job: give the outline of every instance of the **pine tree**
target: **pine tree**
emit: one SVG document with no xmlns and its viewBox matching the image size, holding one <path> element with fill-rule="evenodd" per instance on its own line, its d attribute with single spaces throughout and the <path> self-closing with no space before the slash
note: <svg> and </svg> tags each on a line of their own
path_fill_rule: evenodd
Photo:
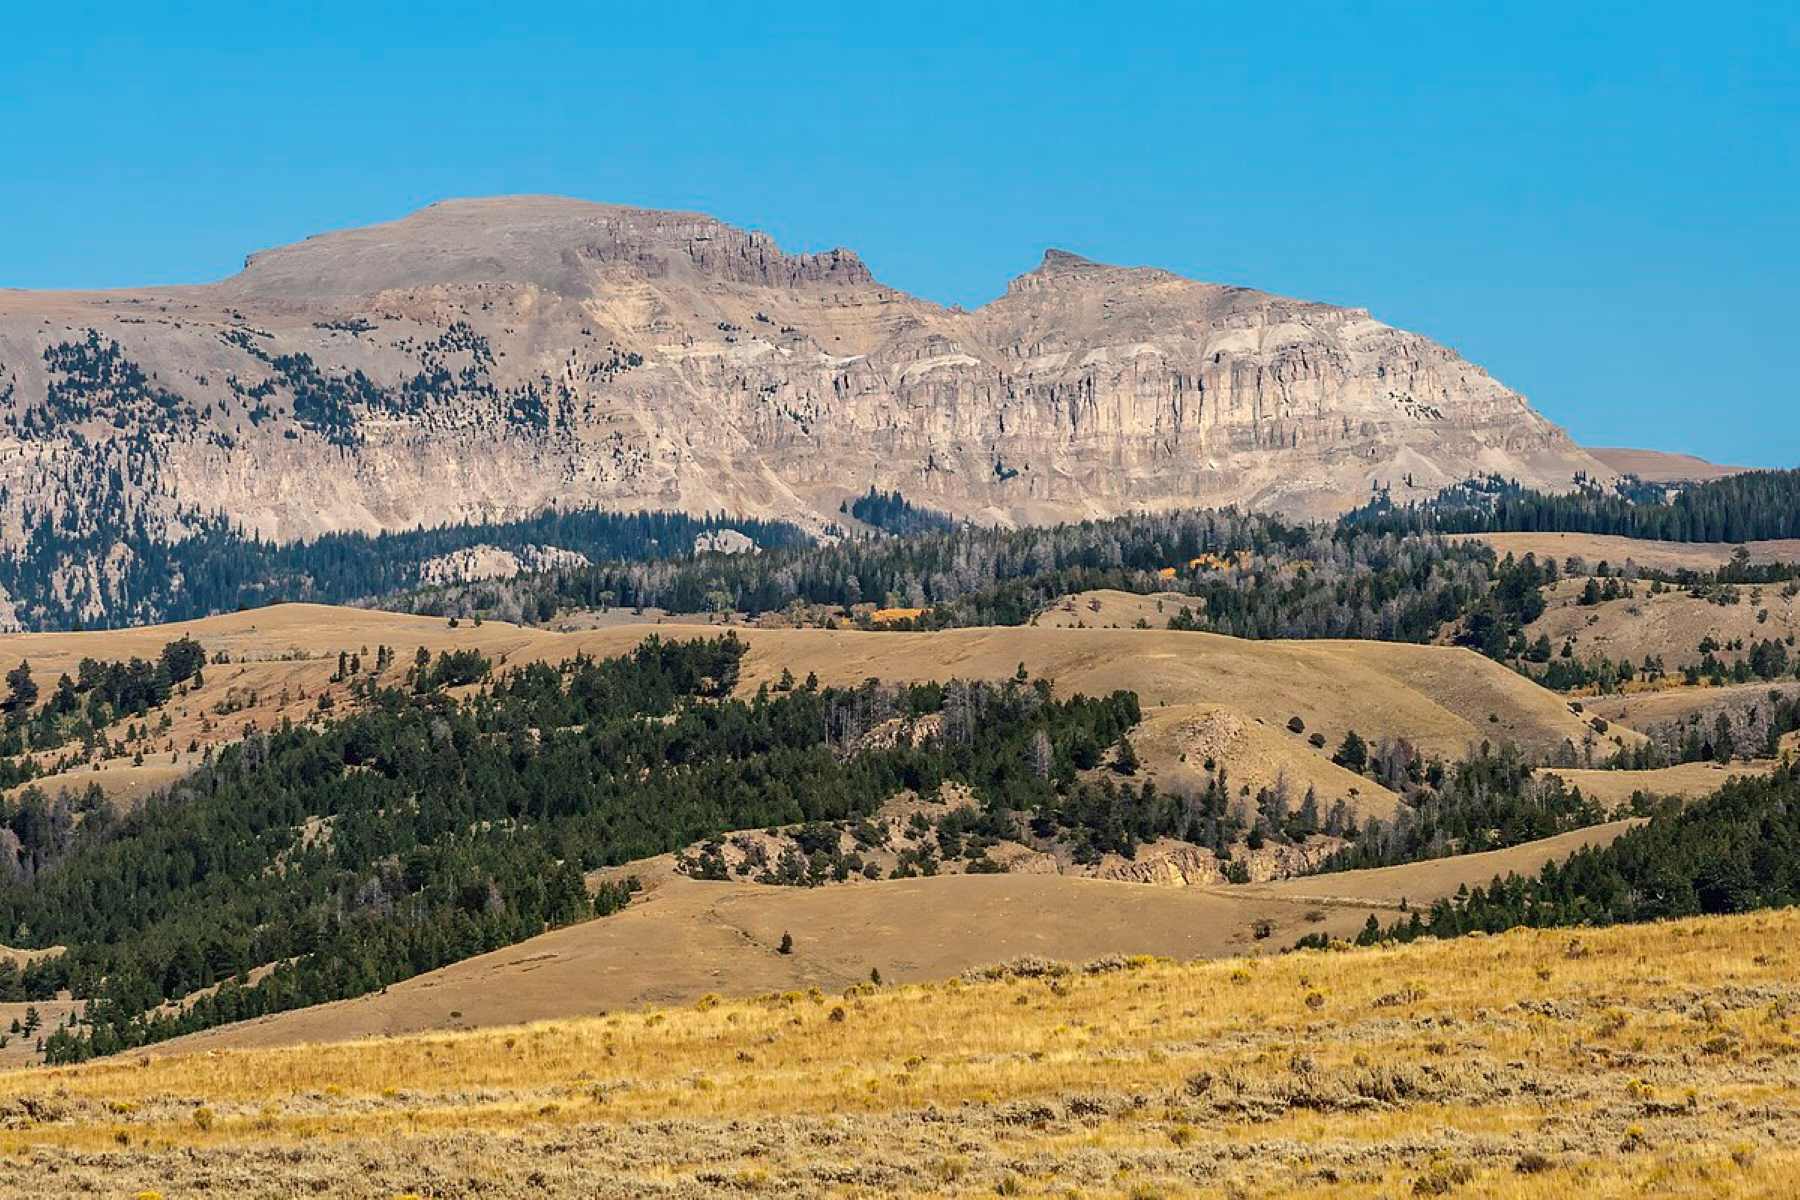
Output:
<svg viewBox="0 0 1800 1200">
<path fill-rule="evenodd" d="M 1134 747 L 1126 734 L 1121 733 L 1116 744 L 1113 768 L 1117 773 L 1128 776 L 1136 774 L 1140 764 Z"/>
<path fill-rule="evenodd" d="M 1735 755 L 1735 745 L 1730 717 L 1722 711 L 1716 719 L 1713 743 L 1713 757 L 1716 762 L 1726 763 L 1731 761 Z"/>
<path fill-rule="evenodd" d="M 1301 838 L 1308 837 L 1318 832 L 1320 828 L 1320 804 L 1315 787 L 1310 784 L 1294 821 L 1294 833 Z"/>
<path fill-rule="evenodd" d="M 1348 731 L 1332 759 L 1336 764 L 1361 774 L 1367 766 L 1368 756 L 1367 746 L 1363 739 L 1353 730 Z"/>
<path fill-rule="evenodd" d="M 30 709 L 36 702 L 39 692 L 38 686 L 33 679 L 28 661 L 23 661 L 5 676 L 9 691 L 4 707 L 9 712 L 22 714 Z"/>
</svg>

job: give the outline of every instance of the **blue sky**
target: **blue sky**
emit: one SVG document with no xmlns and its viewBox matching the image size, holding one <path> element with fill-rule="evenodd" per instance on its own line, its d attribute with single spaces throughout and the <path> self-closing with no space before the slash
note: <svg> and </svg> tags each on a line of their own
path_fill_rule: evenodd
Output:
<svg viewBox="0 0 1800 1200">
<path fill-rule="evenodd" d="M 1794 318 L 1800 303 L 1800 4 L 899 4 L 852 12 L 794 1 L 777 5 L 337 5 L 31 5 L 8 16 L 0 65 L 0 287 L 86 287 L 208 280 L 235 271 L 246 252 L 330 228 L 388 219 L 445 196 L 534 191 L 698 210 L 767 230 L 791 250 L 852 246 L 884 281 L 946 303 L 980 304 L 1052 247 L 1370 309 L 1381 319 L 1437 337 L 1480 363 L 1586 442 L 1675 448 L 1745 465 L 1800 466 Z"/>
</svg>

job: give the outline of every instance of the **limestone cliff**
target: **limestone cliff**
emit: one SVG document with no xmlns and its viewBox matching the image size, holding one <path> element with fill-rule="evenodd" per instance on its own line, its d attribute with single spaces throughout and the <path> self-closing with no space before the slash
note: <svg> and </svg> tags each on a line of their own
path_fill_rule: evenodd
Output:
<svg viewBox="0 0 1800 1200">
<path fill-rule="evenodd" d="M 768 238 L 706 218 L 545 197 L 443 202 L 392 224 L 325 235 L 250 257 L 242 273 L 215 285 L 85 294 L 0 293 L 0 537 L 17 540 L 34 521 L 95 530 L 137 519 L 178 538 L 186 515 L 221 512 L 269 539 L 509 518 L 554 506 L 710 510 L 827 523 L 843 499 L 875 485 L 956 515 L 997 522 L 1038 522 L 1151 508 L 1232 503 L 1317 516 L 1360 503 L 1377 483 L 1414 495 L 1490 470 L 1549 488 L 1608 471 L 1504 386 L 1448 349 L 1353 310 L 1183 279 L 1165 271 L 1105 266 L 1057 251 L 978 310 L 946 309 L 882 285 L 850 251 L 788 255 Z"/>
</svg>

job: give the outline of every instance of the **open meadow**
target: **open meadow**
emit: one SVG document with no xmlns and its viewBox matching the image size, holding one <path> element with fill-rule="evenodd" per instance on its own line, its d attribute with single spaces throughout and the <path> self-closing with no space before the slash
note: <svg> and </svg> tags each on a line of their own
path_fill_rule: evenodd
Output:
<svg viewBox="0 0 1800 1200">
<path fill-rule="evenodd" d="M 1788 1196 L 1800 1165 L 1800 994 L 1795 955 L 1800 913 L 1782 912 L 1599 930 L 1530 931 L 1407 946 L 1196 963 L 1112 956 L 1069 968 L 1034 959 L 936 982 L 787 990 L 511 1028 L 266 1049 L 144 1054 L 0 1077 L 0 1195 L 438 1197 L 786 1195 L 1323 1196 Z"/>
</svg>

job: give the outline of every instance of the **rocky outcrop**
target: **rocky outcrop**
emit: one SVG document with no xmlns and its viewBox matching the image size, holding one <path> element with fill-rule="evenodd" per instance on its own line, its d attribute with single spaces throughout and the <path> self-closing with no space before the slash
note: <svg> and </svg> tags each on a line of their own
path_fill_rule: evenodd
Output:
<svg viewBox="0 0 1800 1200">
<path fill-rule="evenodd" d="M 1065 868 L 1067 872 L 1116 881 L 1168 886 L 1214 886 L 1228 883 L 1223 864 L 1211 848 L 1166 838 L 1140 845 L 1131 859 L 1109 853 L 1100 862 L 1089 867 Z M 1234 858 L 1244 866 L 1249 882 L 1263 882 L 1292 877 L 1313 871 L 1345 844 L 1341 839 L 1320 837 L 1300 844 L 1268 844 L 1254 851 L 1240 845 L 1233 848 Z"/>
<path fill-rule="evenodd" d="M 272 539 L 519 517 L 554 505 L 723 511 L 829 525 L 843 500 L 876 485 L 961 517 L 1029 523 L 1152 508 L 1228 503 L 1325 515 L 1361 502 L 1378 484 L 1412 496 L 1490 470 L 1548 488 L 1607 471 L 1514 393 L 1445 347 L 1379 322 L 1365 312 L 1184 279 L 1164 271 L 1106 266 L 1055 250 L 982 309 L 949 310 L 881 285 L 850 251 L 786 255 L 767 237 L 706 218 L 543 197 L 441 203 L 391 225 L 334 233 L 251 256 L 242 273 L 217 285 L 87 294 L 0 293 L 0 539 L 52 518 L 72 530 L 140 520 L 180 537 L 184 512 L 220 512 Z"/>
<path fill-rule="evenodd" d="M 693 549 L 696 554 L 714 553 L 725 554 L 755 553 L 758 549 L 753 539 L 737 530 L 726 528 L 707 533 L 702 533 L 695 536 Z"/>
<path fill-rule="evenodd" d="M 555 546 L 528 545 L 514 551 L 484 544 L 465 548 L 425 560 L 421 565 L 420 580 L 427 584 L 442 584 L 513 578 L 522 573 L 585 566 L 588 562 L 586 556 L 578 552 Z"/>
</svg>

